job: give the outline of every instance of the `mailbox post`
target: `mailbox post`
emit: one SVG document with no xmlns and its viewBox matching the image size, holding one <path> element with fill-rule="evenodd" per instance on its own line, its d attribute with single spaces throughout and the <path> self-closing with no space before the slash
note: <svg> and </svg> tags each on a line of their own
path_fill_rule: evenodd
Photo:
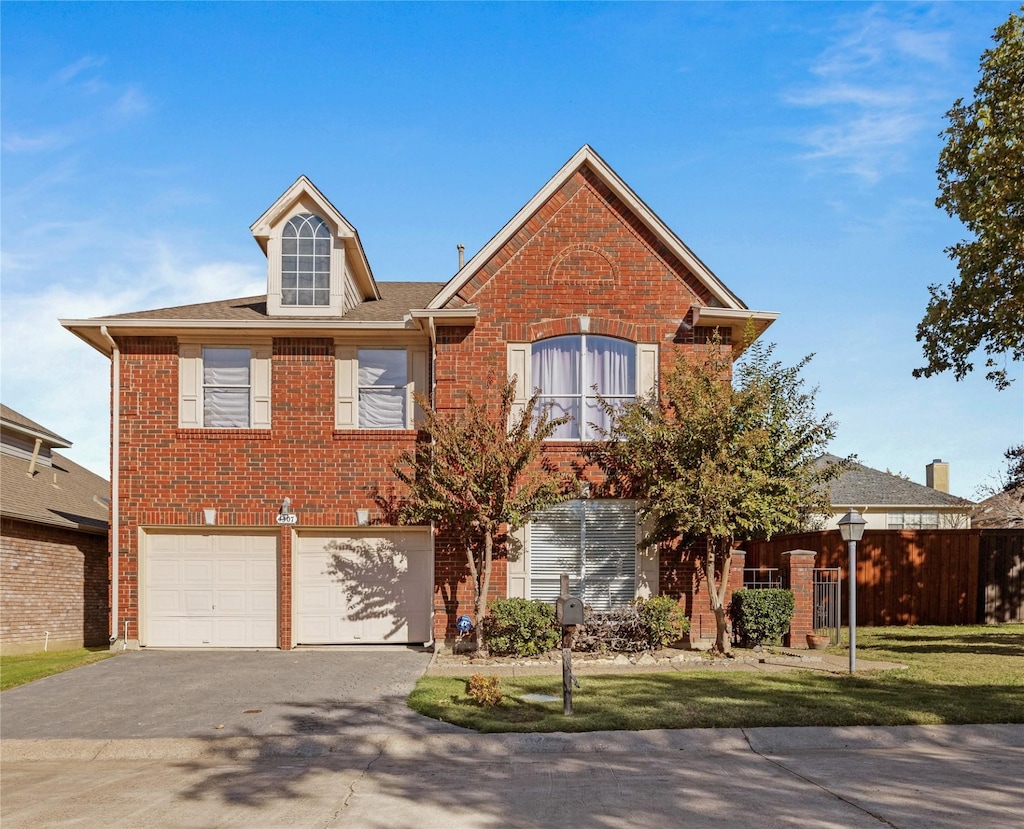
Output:
<svg viewBox="0 0 1024 829">
<path fill-rule="evenodd" d="M 568 574 L 562 574 L 560 578 L 560 595 L 555 603 L 556 619 L 562 627 L 562 666 L 563 688 L 563 715 L 572 715 L 572 687 L 574 680 L 571 668 L 571 645 L 574 626 L 583 624 L 583 604 L 579 598 L 569 596 L 569 579 Z"/>
</svg>

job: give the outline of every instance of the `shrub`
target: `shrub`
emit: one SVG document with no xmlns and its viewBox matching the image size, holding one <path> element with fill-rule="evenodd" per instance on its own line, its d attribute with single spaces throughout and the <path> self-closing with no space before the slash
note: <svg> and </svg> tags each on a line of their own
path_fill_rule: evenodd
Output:
<svg viewBox="0 0 1024 829">
<path fill-rule="evenodd" d="M 673 598 L 666 596 L 659 596 L 646 599 L 636 599 L 627 606 L 606 612 L 587 611 L 584 625 L 578 630 L 573 649 L 584 652 L 619 652 L 628 653 L 657 649 L 676 639 L 689 629 L 689 622 Z"/>
<path fill-rule="evenodd" d="M 763 589 L 749 590 L 745 589 L 734 592 L 730 611 L 736 637 L 748 645 L 759 645 L 765 643 L 779 643 L 783 635 L 788 631 L 794 610 L 794 596 L 789 590 L 779 589 Z"/>
<path fill-rule="evenodd" d="M 503 696 L 498 677 L 494 676 L 485 677 L 479 674 L 474 674 L 468 682 L 467 695 L 479 705 L 493 707 L 501 703 Z"/>
<path fill-rule="evenodd" d="M 556 623 L 554 606 L 546 602 L 516 598 L 492 600 L 488 616 L 484 619 L 484 641 L 489 653 L 496 655 L 529 656 L 546 652 L 558 646 L 561 640 L 561 629 Z"/>
<path fill-rule="evenodd" d="M 667 596 L 657 596 L 646 599 L 636 599 L 633 603 L 637 610 L 642 628 L 645 632 L 649 648 L 654 649 L 663 647 L 676 640 L 689 631 L 689 620 L 674 598 Z"/>
</svg>

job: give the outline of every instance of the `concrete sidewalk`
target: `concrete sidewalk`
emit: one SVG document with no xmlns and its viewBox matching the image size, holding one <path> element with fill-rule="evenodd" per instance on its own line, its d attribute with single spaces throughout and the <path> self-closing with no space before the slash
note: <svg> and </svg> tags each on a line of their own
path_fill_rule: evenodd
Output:
<svg viewBox="0 0 1024 829">
<path fill-rule="evenodd" d="M 22 741 L 3 741 L 2 801 L 4 829 L 47 826 L 162 827 L 229 826 L 415 827 L 421 829 L 488 829 L 500 827 L 732 827 L 750 822 L 760 827 L 897 828 L 980 829 L 1020 825 L 1024 804 L 1018 773 L 1024 766 L 1024 726 L 915 726 L 894 728 L 785 728 L 524 735 L 431 734 L 415 735 L 391 733 L 286 739 L 234 737 L 180 740 L 46 741 L 48 749 Z"/>
</svg>

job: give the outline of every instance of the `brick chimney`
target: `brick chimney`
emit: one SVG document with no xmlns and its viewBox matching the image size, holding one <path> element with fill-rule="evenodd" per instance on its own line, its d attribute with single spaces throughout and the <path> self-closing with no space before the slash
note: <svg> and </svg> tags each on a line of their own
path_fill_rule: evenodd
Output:
<svg viewBox="0 0 1024 829">
<path fill-rule="evenodd" d="M 936 459 L 926 466 L 926 482 L 927 486 L 944 493 L 949 493 L 949 466 L 948 462 L 944 462 L 940 459 Z"/>
</svg>

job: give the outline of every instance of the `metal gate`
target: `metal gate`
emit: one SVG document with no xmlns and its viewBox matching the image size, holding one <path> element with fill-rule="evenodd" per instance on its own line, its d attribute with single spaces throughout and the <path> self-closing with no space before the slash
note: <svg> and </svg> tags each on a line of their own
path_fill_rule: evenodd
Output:
<svg viewBox="0 0 1024 829">
<path fill-rule="evenodd" d="M 814 590 L 814 602 L 813 621 L 814 633 L 829 635 L 831 645 L 838 645 L 840 641 L 841 615 L 841 585 L 839 568 L 815 568 L 813 572 Z"/>
</svg>

